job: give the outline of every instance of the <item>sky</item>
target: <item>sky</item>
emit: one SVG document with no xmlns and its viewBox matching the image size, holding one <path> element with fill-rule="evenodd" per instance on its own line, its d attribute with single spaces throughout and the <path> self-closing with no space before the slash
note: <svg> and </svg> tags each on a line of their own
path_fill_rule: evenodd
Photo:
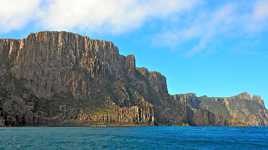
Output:
<svg viewBox="0 0 268 150">
<path fill-rule="evenodd" d="M 160 72 L 167 77 L 168 88 L 170 93 L 172 94 L 193 92 L 200 96 L 204 95 L 213 96 L 229 96 L 236 95 L 242 92 L 248 92 L 253 94 L 262 96 L 266 101 L 266 107 L 268 104 L 268 0 L 149 0 L 0 0 L 0 38 L 25 38 L 29 33 L 41 31 L 53 30 L 76 32 L 94 39 L 102 39 L 112 41 L 119 47 L 121 54 L 126 55 L 132 54 L 136 55 L 137 67 L 143 66 Z"/>
</svg>

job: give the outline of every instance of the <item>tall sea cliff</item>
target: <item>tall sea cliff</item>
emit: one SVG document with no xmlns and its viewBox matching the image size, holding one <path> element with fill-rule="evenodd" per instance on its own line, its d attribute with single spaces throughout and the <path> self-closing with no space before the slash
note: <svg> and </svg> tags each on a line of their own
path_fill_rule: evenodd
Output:
<svg viewBox="0 0 268 150">
<path fill-rule="evenodd" d="M 136 63 L 135 56 L 131 55 L 127 56 L 120 55 L 118 48 L 111 42 L 99 40 L 93 40 L 88 37 L 73 33 L 67 32 L 50 32 L 33 33 L 23 39 L 0 39 L 0 126 L 33 126 L 50 125 L 54 126 L 95 125 L 101 124 L 108 125 L 160 125 L 164 124 L 179 125 L 202 125 L 251 126 L 261 126 L 268 125 L 268 112 L 261 97 L 252 95 L 248 93 L 242 93 L 236 96 L 228 97 L 209 97 L 205 96 L 199 97 L 192 93 L 175 95 L 170 95 L 167 88 L 166 79 L 163 75 L 158 72 L 152 72 L 145 68 L 140 68 L 136 67 Z"/>
</svg>

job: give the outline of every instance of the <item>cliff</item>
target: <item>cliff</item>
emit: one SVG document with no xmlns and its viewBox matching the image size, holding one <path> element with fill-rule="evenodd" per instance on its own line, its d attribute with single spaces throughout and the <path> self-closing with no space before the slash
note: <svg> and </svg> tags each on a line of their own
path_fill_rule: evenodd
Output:
<svg viewBox="0 0 268 150">
<path fill-rule="evenodd" d="M 252 96 L 247 93 L 242 93 L 238 95 L 231 97 L 209 97 L 205 96 L 199 97 L 193 94 L 185 94 L 172 96 L 172 107 L 171 111 L 178 113 L 173 115 L 178 118 L 180 118 L 175 121 L 182 122 L 180 121 L 193 125 L 210 125 L 233 126 L 263 126 L 268 125 L 268 112 L 264 105 L 263 101 L 260 97 L 256 96 Z"/>
<path fill-rule="evenodd" d="M 227 98 L 219 98 L 197 97 L 193 94 L 170 96 L 167 89 L 166 78 L 158 72 L 151 72 L 144 68 L 137 68 L 134 55 L 124 56 L 120 55 L 118 49 L 112 42 L 97 40 L 93 40 L 87 37 L 72 33 L 66 32 L 37 32 L 29 35 L 27 38 L 18 40 L 12 39 L 0 39 L 0 126 L 50 125 L 61 125 L 65 124 L 72 125 L 72 123 L 93 125 L 91 124 L 99 124 L 137 125 L 172 124 L 207 125 L 267 125 L 268 114 L 260 97 L 252 96 L 244 93 L 238 96 Z"/>
</svg>

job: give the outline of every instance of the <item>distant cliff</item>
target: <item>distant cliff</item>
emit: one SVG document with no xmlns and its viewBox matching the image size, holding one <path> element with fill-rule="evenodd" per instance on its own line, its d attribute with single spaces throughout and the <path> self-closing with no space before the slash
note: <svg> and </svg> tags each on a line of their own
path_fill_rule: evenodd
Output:
<svg viewBox="0 0 268 150">
<path fill-rule="evenodd" d="M 19 40 L 11 39 L 0 39 L 0 126 L 16 126 L 53 125 L 57 126 L 66 125 L 72 126 L 77 125 L 157 125 L 165 124 L 188 125 L 246 125 L 255 126 L 268 125 L 268 113 L 261 98 L 244 93 L 237 96 L 226 98 L 222 98 L 198 97 L 193 94 L 170 95 L 167 89 L 166 78 L 158 72 L 151 72 L 144 68 L 137 68 L 134 55 L 124 56 L 120 55 L 118 49 L 112 42 L 97 40 L 93 40 L 87 37 L 72 33 L 66 32 L 37 32 L 29 35 L 27 38 Z"/>
</svg>

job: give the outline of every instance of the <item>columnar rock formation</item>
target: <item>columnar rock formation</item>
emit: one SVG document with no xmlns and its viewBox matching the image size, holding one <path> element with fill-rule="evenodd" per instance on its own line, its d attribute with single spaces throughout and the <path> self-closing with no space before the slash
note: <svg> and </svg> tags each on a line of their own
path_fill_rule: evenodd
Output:
<svg viewBox="0 0 268 150">
<path fill-rule="evenodd" d="M 166 78 L 158 72 L 151 72 L 144 68 L 136 68 L 135 57 L 132 55 L 126 57 L 119 54 L 118 48 L 111 42 L 97 40 L 93 40 L 87 37 L 72 33 L 66 32 L 37 32 L 29 35 L 27 38 L 19 40 L 9 39 L 0 39 L 0 126 L 46 125 L 61 125 L 65 123 L 77 122 L 83 124 L 144 124 L 152 125 L 155 124 L 168 124 L 211 125 L 268 125 L 268 113 L 261 98 L 244 93 L 238 96 L 227 98 L 219 98 L 197 97 L 193 94 L 178 95 L 172 96 L 168 94 L 166 82 Z"/>
<path fill-rule="evenodd" d="M 205 96 L 201 97 L 198 97 L 193 94 L 179 95 L 172 96 L 173 102 L 171 111 L 178 112 L 176 117 L 181 117 L 185 120 L 190 124 L 195 125 L 224 125 L 241 126 L 239 125 L 248 126 L 261 126 L 268 125 L 268 112 L 264 106 L 263 100 L 259 97 L 255 96 L 252 96 L 247 93 L 242 93 L 236 96 L 230 97 L 221 98 L 223 97 L 209 97 Z"/>
</svg>

